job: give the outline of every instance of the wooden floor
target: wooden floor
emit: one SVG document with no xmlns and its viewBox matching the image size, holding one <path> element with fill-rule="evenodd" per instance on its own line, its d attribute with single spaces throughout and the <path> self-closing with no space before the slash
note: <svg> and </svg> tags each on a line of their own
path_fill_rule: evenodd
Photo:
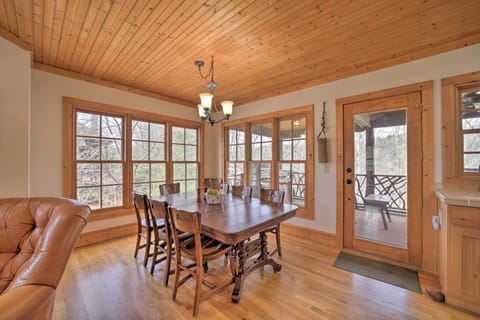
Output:
<svg viewBox="0 0 480 320">
<path fill-rule="evenodd" d="M 198 319 L 397 319 L 479 319 L 473 315 L 455 309 L 446 305 L 432 301 L 429 297 L 332 267 L 338 251 L 304 239 L 282 235 L 284 258 L 278 259 L 283 265 L 281 273 L 274 273 L 269 266 L 255 271 L 247 277 L 240 304 L 230 303 L 231 287 L 201 303 Z M 180 288 L 176 303 L 171 299 L 173 278 L 168 288 L 164 287 L 162 279 L 162 265 L 158 266 L 153 277 L 142 265 L 141 258 L 133 259 L 134 237 L 127 237 L 75 249 L 71 257 L 57 293 L 53 319 L 102 319 L 192 319 L 193 281 Z M 218 262 L 209 265 L 209 274 L 228 273 L 222 257 Z"/>
</svg>

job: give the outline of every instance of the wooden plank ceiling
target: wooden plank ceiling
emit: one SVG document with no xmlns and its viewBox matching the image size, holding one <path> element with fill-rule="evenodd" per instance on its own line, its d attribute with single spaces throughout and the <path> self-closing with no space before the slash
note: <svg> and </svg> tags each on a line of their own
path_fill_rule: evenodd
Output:
<svg viewBox="0 0 480 320">
<path fill-rule="evenodd" d="M 201 80 L 193 61 L 202 60 L 208 63 L 211 55 L 215 55 L 215 79 L 219 86 L 215 92 L 218 100 L 231 99 L 237 105 L 316 85 L 474 44 L 480 42 L 480 0 L 401 0 L 349 0 L 296 1 L 288 0 L 199 0 L 193 1 L 137 0 L 0 0 L 0 32 L 32 48 L 34 67 L 101 83 L 108 84 L 192 106 L 198 103 L 198 93 L 206 90 L 206 80 Z"/>
</svg>

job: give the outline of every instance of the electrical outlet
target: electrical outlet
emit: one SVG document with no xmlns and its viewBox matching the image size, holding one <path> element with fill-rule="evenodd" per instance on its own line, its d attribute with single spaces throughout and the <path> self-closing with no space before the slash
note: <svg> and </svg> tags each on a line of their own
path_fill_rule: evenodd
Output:
<svg viewBox="0 0 480 320">
<path fill-rule="evenodd" d="M 439 215 L 436 215 L 432 216 L 432 226 L 434 230 L 436 230 L 440 229 L 440 217 Z"/>
</svg>

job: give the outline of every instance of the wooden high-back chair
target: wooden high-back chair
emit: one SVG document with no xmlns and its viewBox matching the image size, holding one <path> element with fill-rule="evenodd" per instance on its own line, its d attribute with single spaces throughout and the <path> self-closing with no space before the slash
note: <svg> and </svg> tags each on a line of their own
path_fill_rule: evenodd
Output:
<svg viewBox="0 0 480 320">
<path fill-rule="evenodd" d="M 251 198 L 252 194 L 252 187 L 250 186 L 232 186 L 232 195 L 242 197 L 246 199 L 249 198 Z"/>
<path fill-rule="evenodd" d="M 271 201 L 272 195 L 273 190 L 272 189 L 262 188 L 260 190 L 260 199 L 263 201 Z"/>
<path fill-rule="evenodd" d="M 145 249 L 144 262 L 144 266 L 147 267 L 148 260 L 150 253 L 150 247 L 152 243 L 151 235 L 152 231 L 151 217 L 148 212 L 148 208 L 146 202 L 148 200 L 146 194 L 133 193 L 133 200 L 135 211 L 137 223 L 137 237 L 134 255 L 136 259 L 140 249 Z M 142 239 L 146 241 L 142 245 Z"/>
<path fill-rule="evenodd" d="M 198 212 L 190 212 L 179 210 L 171 207 L 169 212 L 171 216 L 173 237 L 176 250 L 175 279 L 175 283 L 173 291 L 173 298 L 175 301 L 178 288 L 185 283 L 188 278 L 192 277 L 196 280 L 193 313 L 193 317 L 198 314 L 199 307 L 199 303 L 219 291 L 233 283 L 233 276 L 235 275 L 236 265 L 232 252 L 232 246 L 217 241 L 205 236 L 201 235 L 201 214 Z M 216 285 L 204 279 L 204 275 L 203 264 L 218 258 L 228 253 L 230 260 L 230 266 L 232 274 L 232 278 L 227 282 L 220 285 Z M 182 233 L 192 233 L 193 236 L 181 242 L 179 235 Z M 211 290 L 201 294 L 201 288 L 202 284 L 211 289 Z M 195 265 L 186 264 L 183 258 L 187 260 L 194 261 Z M 181 272 L 187 273 L 181 279 Z"/>
<path fill-rule="evenodd" d="M 168 286 L 169 275 L 174 273 L 171 269 L 172 249 L 173 251 L 171 232 L 171 224 L 169 218 L 167 201 L 150 200 L 147 202 L 150 206 L 150 210 L 147 211 L 151 213 L 151 218 L 154 238 L 152 243 L 154 248 L 152 256 L 151 268 L 150 272 L 153 276 L 155 266 L 165 260 L 164 273 L 164 282 L 165 286 Z M 157 221 L 161 220 L 164 221 L 163 227 L 157 225 Z"/>
<path fill-rule="evenodd" d="M 167 183 L 159 186 L 161 195 L 165 195 L 177 193 L 180 193 L 180 183 Z"/>
<path fill-rule="evenodd" d="M 263 189 L 269 191 L 264 193 L 268 193 L 268 199 L 264 200 L 273 203 L 283 204 L 285 195 L 285 191 L 279 190 Z M 271 252 L 270 255 L 274 255 L 277 251 L 280 257 L 282 257 L 281 243 L 280 236 L 280 224 L 277 224 L 277 225 L 265 231 L 273 233 L 275 235 L 276 239 L 276 249 Z"/>
</svg>

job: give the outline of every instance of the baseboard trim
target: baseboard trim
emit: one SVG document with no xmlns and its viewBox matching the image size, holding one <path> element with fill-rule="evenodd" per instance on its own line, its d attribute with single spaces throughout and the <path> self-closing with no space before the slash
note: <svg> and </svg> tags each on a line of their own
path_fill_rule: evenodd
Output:
<svg viewBox="0 0 480 320">
<path fill-rule="evenodd" d="M 301 226 L 285 223 L 281 223 L 281 232 L 288 235 L 296 237 L 300 237 L 306 239 L 329 246 L 334 248 L 336 244 L 336 235 L 322 231 Z"/>
<path fill-rule="evenodd" d="M 123 225 L 105 229 L 101 229 L 81 234 L 79 238 L 76 243 L 75 247 L 80 247 L 100 242 L 112 239 L 129 235 L 133 235 L 137 230 L 137 223 L 130 223 L 132 224 Z"/>
</svg>

